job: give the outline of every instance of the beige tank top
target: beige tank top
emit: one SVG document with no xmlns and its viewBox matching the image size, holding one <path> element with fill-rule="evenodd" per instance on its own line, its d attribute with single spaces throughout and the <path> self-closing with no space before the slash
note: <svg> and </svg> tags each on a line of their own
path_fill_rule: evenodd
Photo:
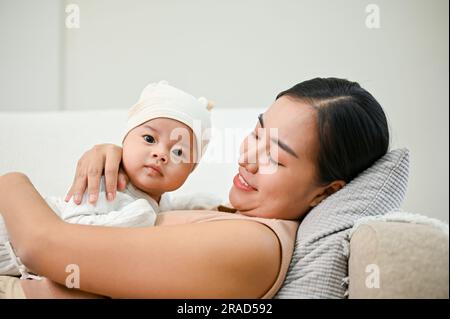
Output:
<svg viewBox="0 0 450 319">
<path fill-rule="evenodd" d="M 234 210 L 224 206 L 220 206 L 217 211 L 176 211 L 159 213 L 157 219 L 156 224 L 162 226 L 206 222 L 211 221 L 240 219 L 260 222 L 270 228 L 277 235 L 281 249 L 281 262 L 280 271 L 273 285 L 261 298 L 266 299 L 272 298 L 280 288 L 285 278 L 293 253 L 297 230 L 299 223 L 296 221 L 276 219 L 271 219 L 245 216 L 239 213 Z"/>
</svg>

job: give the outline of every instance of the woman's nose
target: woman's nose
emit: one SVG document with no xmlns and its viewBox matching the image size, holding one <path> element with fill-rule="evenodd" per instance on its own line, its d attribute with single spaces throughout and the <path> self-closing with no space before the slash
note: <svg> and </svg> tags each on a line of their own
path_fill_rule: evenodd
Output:
<svg viewBox="0 0 450 319">
<path fill-rule="evenodd" d="M 256 174 L 258 171 L 258 165 L 256 157 L 256 154 L 254 158 L 249 157 L 248 151 L 243 153 L 241 153 L 240 157 L 238 162 L 240 166 L 247 170 L 248 172 L 252 174 Z"/>
<path fill-rule="evenodd" d="M 259 167 L 259 155 L 264 147 L 264 143 L 256 141 L 250 138 L 246 138 L 241 145 L 240 152 L 240 157 L 238 162 L 240 166 L 246 169 L 249 173 L 254 174 L 258 173 Z"/>
</svg>

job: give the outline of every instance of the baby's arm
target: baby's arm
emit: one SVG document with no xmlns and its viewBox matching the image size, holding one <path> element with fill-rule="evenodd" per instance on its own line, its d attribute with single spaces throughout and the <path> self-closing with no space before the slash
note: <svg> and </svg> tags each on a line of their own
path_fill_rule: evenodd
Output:
<svg viewBox="0 0 450 319">
<path fill-rule="evenodd" d="M 130 203 L 121 207 L 118 207 L 118 210 L 114 210 L 107 213 L 99 214 L 94 213 L 74 215 L 64 220 L 70 223 L 76 224 L 105 226 L 126 227 L 145 227 L 154 225 L 156 218 L 156 213 L 148 202 L 143 199 L 137 199 Z"/>
</svg>

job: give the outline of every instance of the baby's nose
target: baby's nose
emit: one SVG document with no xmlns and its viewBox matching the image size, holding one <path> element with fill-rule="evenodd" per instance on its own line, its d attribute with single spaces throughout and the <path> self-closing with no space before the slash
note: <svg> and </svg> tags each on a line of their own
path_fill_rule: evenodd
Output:
<svg viewBox="0 0 450 319">
<path fill-rule="evenodd" d="M 165 163 L 168 161 L 168 155 L 163 152 L 154 152 L 152 155 L 153 158 L 161 160 L 164 164 Z"/>
</svg>

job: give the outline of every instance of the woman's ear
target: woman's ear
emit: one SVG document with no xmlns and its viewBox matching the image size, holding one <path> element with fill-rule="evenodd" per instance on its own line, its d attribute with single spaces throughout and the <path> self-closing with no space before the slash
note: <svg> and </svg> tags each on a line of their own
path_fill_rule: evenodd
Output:
<svg viewBox="0 0 450 319">
<path fill-rule="evenodd" d="M 329 196 L 338 191 L 346 185 L 346 182 L 341 180 L 336 180 L 338 181 L 334 181 L 327 185 L 321 188 L 321 190 L 313 199 L 310 204 L 311 209 L 312 208 L 318 205 L 325 199 Z"/>
</svg>

